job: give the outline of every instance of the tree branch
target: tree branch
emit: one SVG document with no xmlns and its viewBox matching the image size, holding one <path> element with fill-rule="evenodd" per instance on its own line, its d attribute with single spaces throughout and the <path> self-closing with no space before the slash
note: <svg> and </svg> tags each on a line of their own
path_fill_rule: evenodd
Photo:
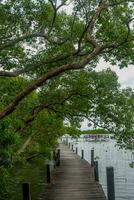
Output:
<svg viewBox="0 0 134 200">
<path fill-rule="evenodd" d="M 80 62 L 79 61 L 57 67 L 51 69 L 45 74 L 43 76 L 36 80 L 32 83 L 16 96 L 13 100 L 5 109 L 0 112 L 0 119 L 2 119 L 12 113 L 16 108 L 21 101 L 33 91 L 41 86 L 46 83 L 46 81 L 51 79 L 57 76 L 62 74 L 64 72 L 71 70 L 76 70 L 84 68 L 87 64 L 88 64 L 95 58 L 100 54 L 102 53 L 102 51 L 108 48 L 113 48 L 113 49 L 118 47 L 123 44 L 122 43 L 118 44 L 111 43 L 107 43 L 101 46 L 98 46 L 88 55 Z"/>
<path fill-rule="evenodd" d="M 54 77 L 59 75 L 63 73 L 64 72 L 71 70 L 77 70 L 83 68 L 100 53 L 103 49 L 101 47 L 97 47 L 99 48 L 94 49 L 94 51 L 90 54 L 83 60 L 80 62 L 76 62 L 69 64 L 68 64 L 58 67 L 51 69 L 44 75 L 31 84 L 16 96 L 13 100 L 5 109 L 0 112 L 0 119 L 2 119 L 6 116 L 7 116 L 13 112 L 21 101 L 33 91 L 39 87 L 46 83 L 47 80 L 54 78 Z"/>
<path fill-rule="evenodd" d="M 22 41 L 26 40 L 30 38 L 35 38 L 33 37 L 37 38 L 40 37 L 41 39 L 41 37 L 45 39 L 51 44 L 59 45 L 63 45 L 68 39 L 68 38 L 63 41 L 58 42 L 58 41 L 51 40 L 49 37 L 50 32 L 52 31 L 52 26 L 51 29 L 50 28 L 47 34 L 45 34 L 41 32 L 27 34 L 14 39 L 9 41 L 8 42 L 1 45 L 0 47 L 0 51 L 5 50 L 3 49 L 9 48 Z"/>
<path fill-rule="evenodd" d="M 24 128 L 26 128 L 26 126 L 31 125 L 31 123 L 35 120 L 39 113 L 43 111 L 45 109 L 49 109 L 47 110 L 51 109 L 51 106 L 56 105 L 64 105 L 64 103 L 72 97 L 74 96 L 87 97 L 88 99 L 88 96 L 84 94 L 81 94 L 77 92 L 74 92 L 70 94 L 65 98 L 61 101 L 59 102 L 50 103 L 48 104 L 44 103 L 37 106 L 33 108 L 31 116 L 29 117 L 23 122 L 25 126 Z M 22 126 L 20 126 L 16 129 L 15 133 L 16 131 L 16 133 L 22 130 Z"/>
<path fill-rule="evenodd" d="M 10 41 L 6 43 L 1 45 L 0 47 L 0 51 L 4 50 L 2 49 L 8 48 L 13 46 L 17 43 L 30 38 L 37 37 L 42 37 L 48 40 L 48 38 L 45 34 L 38 32 L 36 33 L 32 33 L 21 36 Z"/>
<path fill-rule="evenodd" d="M 73 56 L 76 55 L 76 52 L 75 52 L 71 54 L 59 55 L 53 58 L 50 58 L 45 60 L 43 59 L 39 62 L 35 64 L 31 65 L 26 65 L 23 69 L 12 71 L 0 71 L 0 76 L 13 77 L 15 77 L 28 72 L 32 70 L 32 71 L 37 69 L 43 65 L 48 64 L 49 64 L 61 61 Z"/>
<path fill-rule="evenodd" d="M 86 37 L 87 41 L 88 41 L 96 48 L 98 46 L 99 46 L 96 41 L 95 39 L 96 38 L 92 36 L 93 31 L 95 24 L 95 23 L 99 16 L 102 10 L 105 6 L 105 4 L 107 0 L 101 0 L 98 6 L 98 8 L 97 8 L 95 13 L 89 21 L 90 22 L 86 22 L 88 23 L 86 24 L 84 29 L 78 42 L 78 48 L 77 52 L 78 50 L 78 54 L 81 48 L 81 44 L 83 39 L 86 33 Z"/>
<path fill-rule="evenodd" d="M 27 147 L 30 143 L 32 139 L 35 134 L 36 133 L 32 133 L 27 139 L 19 150 L 18 149 L 17 155 L 19 155 L 24 152 Z"/>
<path fill-rule="evenodd" d="M 90 24 L 88 28 L 88 38 L 91 34 L 92 35 L 95 24 L 100 15 L 100 14 L 105 7 L 105 5 L 107 1 L 108 0 L 100 0 L 100 2 L 98 8 L 97 8 L 95 13 L 92 18 Z"/>
</svg>

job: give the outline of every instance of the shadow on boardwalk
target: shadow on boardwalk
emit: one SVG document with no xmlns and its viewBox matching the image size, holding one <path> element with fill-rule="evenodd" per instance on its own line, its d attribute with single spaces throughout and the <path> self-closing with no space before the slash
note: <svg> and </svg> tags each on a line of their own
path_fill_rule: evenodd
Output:
<svg viewBox="0 0 134 200">
<path fill-rule="evenodd" d="M 94 181 L 93 169 L 88 162 L 82 159 L 77 155 L 71 151 L 68 147 L 63 144 L 60 144 L 59 148 L 61 149 L 61 166 L 56 168 L 54 172 L 52 183 L 46 187 L 44 191 L 41 195 L 39 199 L 42 200 L 106 200 L 104 193 L 100 184 Z"/>
</svg>

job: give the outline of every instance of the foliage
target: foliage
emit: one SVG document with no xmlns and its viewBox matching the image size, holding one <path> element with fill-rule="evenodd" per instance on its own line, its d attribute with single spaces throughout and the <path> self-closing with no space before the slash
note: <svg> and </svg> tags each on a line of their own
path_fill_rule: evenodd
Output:
<svg viewBox="0 0 134 200">
<path fill-rule="evenodd" d="M 9 179 L 9 175 L 7 171 L 4 167 L 0 167 L 0 194 L 1 200 L 3 200 L 7 199 L 7 194 L 8 188 L 9 184 L 8 186 Z"/>
<path fill-rule="evenodd" d="M 47 156 L 41 156 L 39 157 L 35 157 L 35 158 L 30 160 L 29 162 L 22 166 L 22 164 L 21 163 L 17 163 L 17 164 L 14 168 L 10 170 L 10 179 L 8 193 L 8 198 L 6 199 L 15 200 L 20 200 L 23 198 L 22 195 L 22 184 L 25 182 L 29 182 L 30 184 L 31 199 L 36 200 L 44 188 L 44 184 L 46 183 L 46 166 L 45 168 L 46 160 Z"/>
</svg>

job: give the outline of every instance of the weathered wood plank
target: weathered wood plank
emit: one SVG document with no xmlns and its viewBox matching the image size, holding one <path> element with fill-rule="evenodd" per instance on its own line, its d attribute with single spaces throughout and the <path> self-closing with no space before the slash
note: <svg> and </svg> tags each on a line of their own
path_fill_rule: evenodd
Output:
<svg viewBox="0 0 134 200">
<path fill-rule="evenodd" d="M 45 188 L 39 199 L 42 200 L 106 200 L 105 194 L 104 193 L 100 184 L 94 181 L 94 176 L 93 169 L 88 162 L 81 158 L 70 150 L 68 147 L 63 144 L 60 144 L 59 148 L 61 149 L 61 163 L 59 168 L 58 166 L 55 170 L 52 183 Z"/>
</svg>

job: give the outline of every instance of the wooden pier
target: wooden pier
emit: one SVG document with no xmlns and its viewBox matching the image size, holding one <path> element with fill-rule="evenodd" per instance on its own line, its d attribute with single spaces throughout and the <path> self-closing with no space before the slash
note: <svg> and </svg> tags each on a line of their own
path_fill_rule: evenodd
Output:
<svg viewBox="0 0 134 200">
<path fill-rule="evenodd" d="M 100 184 L 99 183 L 94 181 L 94 173 L 93 167 L 91 167 L 89 163 L 83 159 L 82 159 L 71 150 L 70 151 L 69 147 L 64 144 L 60 144 L 59 148 L 61 149 L 61 157 L 60 166 L 55 168 L 51 184 L 48 185 L 44 190 L 39 199 L 42 200 L 106 200 L 106 198 L 102 188 Z"/>
</svg>

